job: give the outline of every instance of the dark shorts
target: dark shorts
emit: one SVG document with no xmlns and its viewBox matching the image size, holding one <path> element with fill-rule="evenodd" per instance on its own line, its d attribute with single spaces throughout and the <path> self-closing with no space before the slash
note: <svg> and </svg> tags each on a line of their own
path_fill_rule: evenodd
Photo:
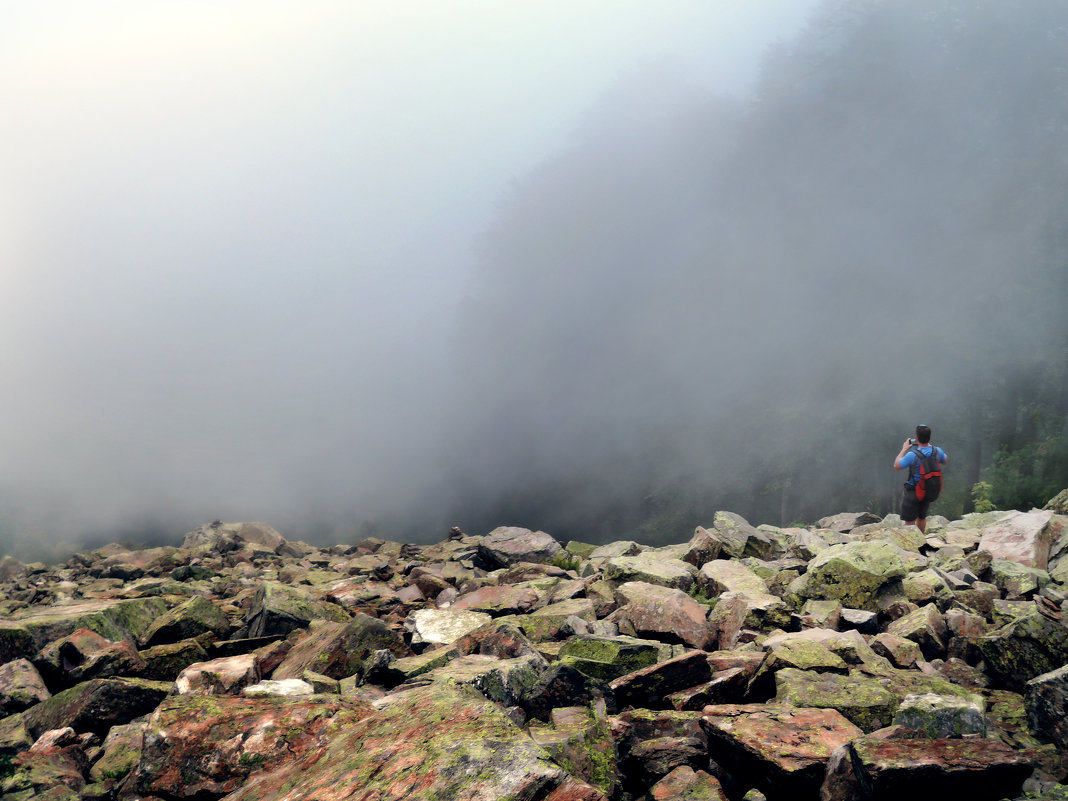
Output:
<svg viewBox="0 0 1068 801">
<path fill-rule="evenodd" d="M 915 488 L 905 485 L 901 506 L 900 516 L 905 523 L 910 523 L 918 519 L 926 519 L 928 511 L 930 505 L 930 501 L 919 501 L 916 497 Z"/>
</svg>

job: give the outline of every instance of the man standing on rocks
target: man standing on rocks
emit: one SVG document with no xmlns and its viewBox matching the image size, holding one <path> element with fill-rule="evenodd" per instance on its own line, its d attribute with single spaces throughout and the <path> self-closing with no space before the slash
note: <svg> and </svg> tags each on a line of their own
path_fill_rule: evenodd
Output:
<svg viewBox="0 0 1068 801">
<path fill-rule="evenodd" d="M 916 525 L 921 532 L 925 532 L 927 512 L 930 504 L 929 500 L 919 501 L 916 496 L 916 486 L 920 476 L 921 457 L 930 456 L 933 450 L 939 463 L 945 464 L 948 457 L 942 449 L 930 444 L 931 428 L 923 424 L 916 426 L 915 439 L 907 438 L 893 464 L 896 470 L 909 470 L 909 476 L 904 486 L 904 494 L 902 499 L 900 515 L 906 525 Z"/>
</svg>

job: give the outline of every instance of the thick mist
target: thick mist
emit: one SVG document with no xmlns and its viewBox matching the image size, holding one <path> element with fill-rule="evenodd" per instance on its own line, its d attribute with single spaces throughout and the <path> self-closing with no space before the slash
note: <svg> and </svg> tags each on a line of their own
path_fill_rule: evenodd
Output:
<svg viewBox="0 0 1068 801">
<path fill-rule="evenodd" d="M 1067 121 L 1068 10 L 1052 1 L 1010 9 L 999 3 L 827 3 L 798 38 L 769 54 L 755 101 L 744 105 L 695 96 L 665 110 L 662 99 L 685 92 L 664 76 L 637 75 L 600 109 L 574 148 L 547 164 L 510 198 L 481 252 L 481 292 L 466 308 L 460 355 L 465 384 L 484 413 L 465 438 L 484 445 L 469 461 L 470 496 L 463 505 L 582 539 L 674 541 L 719 507 L 741 512 L 756 523 L 806 521 L 847 508 L 894 512 L 901 479 L 889 466 L 903 439 L 922 421 L 951 455 L 950 487 L 938 511 L 952 515 L 969 509 L 969 489 L 998 448 L 1063 424 L 1068 408 L 1053 396 L 1064 383 L 1066 292 L 1063 135 Z M 1054 457 L 1040 446 L 1031 473 Z M 1063 461 L 1053 482 L 1068 483 Z"/>
<path fill-rule="evenodd" d="M 0 354 L 6 371 L 0 471 L 0 551 L 66 543 L 168 540 L 212 518 L 268 520 L 290 537 L 342 542 L 370 534 L 413 541 L 439 540 L 453 523 L 475 534 L 502 523 L 542 528 L 561 539 L 677 541 L 719 508 L 783 526 L 847 509 L 892 512 L 901 477 L 889 467 L 904 436 L 924 421 L 952 459 L 942 513 L 959 515 L 997 450 L 1047 433 L 1068 415 L 1065 245 L 1068 11 L 1053 0 L 1016 6 L 942 1 L 677 3 L 613 3 L 359 3 L 191 3 L 168 13 L 121 1 L 91 14 L 70 4 L 66 18 L 23 10 L 0 39 L 0 153 L 6 233 L 0 241 Z"/>
<path fill-rule="evenodd" d="M 583 3 L 411 2 L 191 2 L 167 8 L 118 0 L 89 8 L 71 1 L 9 10 L 0 35 L 0 357 L 4 370 L 0 447 L 0 547 L 176 536 L 210 519 L 266 519 L 293 537 L 340 540 L 373 529 L 413 538 L 438 537 L 460 496 L 450 478 L 472 444 L 457 438 L 482 412 L 458 391 L 457 327 L 464 297 L 483 295 L 474 269 L 473 244 L 496 218 L 500 198 L 576 137 L 577 120 L 621 77 L 661 63 L 720 94 L 751 92 L 765 47 L 798 31 L 811 4 L 780 0 L 738 4 L 679 1 L 666 10 L 627 0 Z"/>
</svg>

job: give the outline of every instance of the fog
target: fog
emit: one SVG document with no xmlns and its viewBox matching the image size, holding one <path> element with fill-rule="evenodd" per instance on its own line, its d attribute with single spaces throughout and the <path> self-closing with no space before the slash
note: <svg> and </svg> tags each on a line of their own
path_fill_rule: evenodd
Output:
<svg viewBox="0 0 1068 801">
<path fill-rule="evenodd" d="M 948 3 L 688 2 L 262 2 L 114 3 L 53 2 L 9 8 L 0 37 L 0 356 L 4 369 L 0 449 L 0 541 L 17 550 L 120 539 L 169 541 L 211 519 L 270 521 L 287 536 L 335 543 L 371 534 L 415 541 L 439 540 L 454 522 L 477 534 L 499 523 L 543 527 L 561 538 L 683 540 L 701 516 L 725 507 L 777 525 L 862 504 L 888 511 L 897 479 L 888 465 L 911 426 L 928 421 L 940 444 L 984 458 L 982 421 L 965 429 L 966 410 L 995 391 L 990 370 L 1024 363 L 1064 334 L 1049 316 L 1063 289 L 1063 265 L 1048 258 L 1065 165 L 1062 152 L 1065 12 L 1045 1 L 1008 20 L 989 2 L 963 16 Z M 939 341 L 925 345 L 929 315 Z"/>
</svg>

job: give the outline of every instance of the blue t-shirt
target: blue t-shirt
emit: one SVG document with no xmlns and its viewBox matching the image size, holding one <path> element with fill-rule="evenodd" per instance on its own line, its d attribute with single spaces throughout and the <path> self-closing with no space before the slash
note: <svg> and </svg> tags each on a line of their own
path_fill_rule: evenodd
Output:
<svg viewBox="0 0 1068 801">
<path fill-rule="evenodd" d="M 920 462 L 916 455 L 916 449 L 910 449 L 900 460 L 899 464 L 902 469 L 911 468 L 908 481 L 906 481 L 906 486 L 915 486 L 919 480 L 919 472 Z M 948 460 L 946 454 L 940 447 L 927 445 L 918 448 L 921 453 L 925 456 L 929 456 L 933 447 L 937 454 L 937 460 L 943 464 Z"/>
</svg>

